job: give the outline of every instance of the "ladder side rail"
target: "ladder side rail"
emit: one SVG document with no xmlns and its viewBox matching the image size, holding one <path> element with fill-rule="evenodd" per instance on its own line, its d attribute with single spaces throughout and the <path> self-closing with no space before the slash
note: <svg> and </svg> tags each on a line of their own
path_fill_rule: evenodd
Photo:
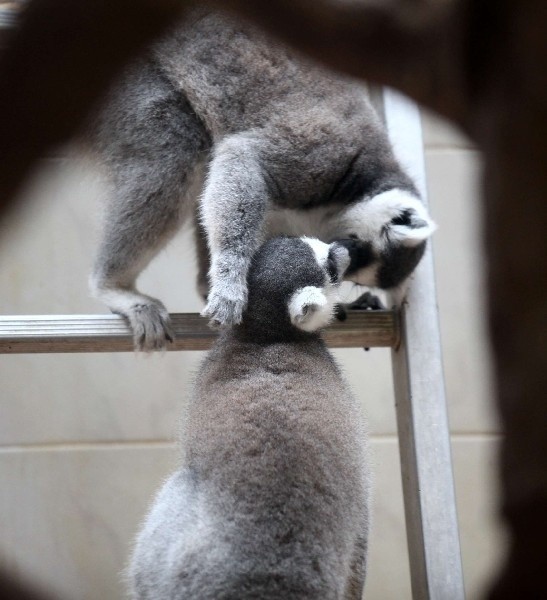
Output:
<svg viewBox="0 0 547 600">
<path fill-rule="evenodd" d="M 413 599 L 418 600 L 459 600 L 465 598 L 451 455 L 450 440 L 443 373 L 441 345 L 431 242 L 410 283 L 401 312 L 401 345 L 392 351 L 392 361 L 407 534 Z M 426 204 L 427 200 L 423 143 L 419 110 L 412 102 L 389 88 L 383 92 L 384 114 L 389 135 L 397 157 L 414 179 Z"/>
</svg>

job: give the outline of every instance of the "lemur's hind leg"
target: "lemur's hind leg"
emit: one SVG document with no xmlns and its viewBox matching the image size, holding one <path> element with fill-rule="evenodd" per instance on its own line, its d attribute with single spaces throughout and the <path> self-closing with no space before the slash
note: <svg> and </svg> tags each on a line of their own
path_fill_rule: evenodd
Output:
<svg viewBox="0 0 547 600">
<path fill-rule="evenodd" d="M 208 145 L 208 140 L 201 124 L 182 95 L 151 66 L 148 72 L 142 71 L 136 76 L 141 78 L 132 97 L 124 103 L 114 101 L 108 112 L 108 120 L 101 123 L 99 135 L 107 161 L 106 167 L 110 174 L 110 195 L 106 210 L 102 238 L 91 279 L 92 291 L 96 297 L 106 303 L 111 310 L 124 316 L 132 327 L 136 348 L 147 351 L 161 349 L 173 338 L 167 310 L 160 301 L 138 291 L 135 284 L 139 274 L 172 237 L 191 212 L 194 199 L 188 196 L 193 174 Z M 155 85 L 148 86 L 153 76 Z"/>
</svg>

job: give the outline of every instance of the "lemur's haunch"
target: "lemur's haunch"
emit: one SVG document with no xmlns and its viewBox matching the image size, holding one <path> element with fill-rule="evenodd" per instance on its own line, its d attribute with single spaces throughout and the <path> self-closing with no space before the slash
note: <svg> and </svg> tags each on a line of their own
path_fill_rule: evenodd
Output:
<svg viewBox="0 0 547 600">
<path fill-rule="evenodd" d="M 360 283 L 387 289 L 399 286 L 418 264 L 434 225 L 418 198 L 415 186 L 395 159 L 386 134 L 362 87 L 299 59 L 252 28 L 215 13 L 200 9 L 133 66 L 111 95 L 90 129 L 89 139 L 107 172 L 110 190 L 102 241 L 91 280 L 94 293 L 114 311 L 125 316 L 133 327 L 137 348 L 150 350 L 163 347 L 171 335 L 167 310 L 160 301 L 136 290 L 136 277 L 188 218 L 198 214 L 199 289 L 208 302 L 202 313 L 221 326 L 240 322 L 247 300 L 246 276 L 251 258 L 263 239 L 279 234 L 316 236 L 324 241 L 353 237 L 362 249 L 347 278 Z M 197 183 L 203 188 L 201 194 L 193 192 Z"/>
<path fill-rule="evenodd" d="M 351 261 L 347 248 L 335 242 L 329 245 L 307 238 L 276 238 L 265 243 L 251 262 L 248 277 L 248 302 L 240 323 L 224 330 L 201 366 L 183 419 L 182 456 L 180 467 L 160 489 L 139 534 L 128 574 L 134 599 L 139 600 L 356 600 L 361 599 L 365 576 L 369 521 L 369 481 L 366 432 L 360 409 L 318 332 L 331 320 L 342 278 Z"/>
</svg>

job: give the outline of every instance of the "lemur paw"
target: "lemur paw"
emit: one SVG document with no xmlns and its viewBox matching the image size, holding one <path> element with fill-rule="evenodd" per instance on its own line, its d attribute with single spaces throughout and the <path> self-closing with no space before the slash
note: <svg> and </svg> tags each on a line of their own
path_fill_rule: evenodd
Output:
<svg viewBox="0 0 547 600">
<path fill-rule="evenodd" d="M 375 295 L 367 291 L 354 301 L 351 303 L 344 306 L 348 309 L 359 310 L 384 310 L 385 307 L 381 300 Z"/>
<path fill-rule="evenodd" d="M 206 306 L 201 313 L 201 315 L 210 319 L 209 325 L 214 328 L 222 328 L 241 323 L 242 315 L 247 303 L 247 291 L 246 287 L 239 285 L 234 285 L 230 286 L 224 285 L 222 286 L 214 286 L 208 296 L 208 301 Z"/>
<path fill-rule="evenodd" d="M 347 305 L 341 304 L 336 304 L 334 308 L 334 315 L 336 319 L 337 320 L 342 322 L 346 320 L 347 320 Z"/>
<path fill-rule="evenodd" d="M 167 310 L 161 302 L 153 299 L 133 304 L 123 315 L 129 322 L 133 333 L 135 349 L 141 351 L 147 352 L 164 350 L 169 343 L 173 342 L 174 338 L 174 333 L 171 326 L 169 314 Z"/>
</svg>

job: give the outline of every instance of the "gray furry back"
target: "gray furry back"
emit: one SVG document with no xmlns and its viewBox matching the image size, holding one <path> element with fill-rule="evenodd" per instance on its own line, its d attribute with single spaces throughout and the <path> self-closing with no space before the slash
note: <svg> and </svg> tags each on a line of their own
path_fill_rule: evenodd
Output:
<svg viewBox="0 0 547 600">
<path fill-rule="evenodd" d="M 359 600 L 364 586 L 369 521 L 369 481 L 366 436 L 362 415 L 334 360 L 315 331 L 332 317 L 331 297 L 339 285 L 336 281 L 349 264 L 346 250 L 335 244 L 312 243 L 293 239 L 268 243 L 251 268 L 249 305 L 241 325 L 224 333 L 203 363 L 183 423 L 183 464 L 160 491 L 139 535 L 130 570 L 134 597 L 139 600 L 211 600 L 284 599 Z"/>
</svg>

